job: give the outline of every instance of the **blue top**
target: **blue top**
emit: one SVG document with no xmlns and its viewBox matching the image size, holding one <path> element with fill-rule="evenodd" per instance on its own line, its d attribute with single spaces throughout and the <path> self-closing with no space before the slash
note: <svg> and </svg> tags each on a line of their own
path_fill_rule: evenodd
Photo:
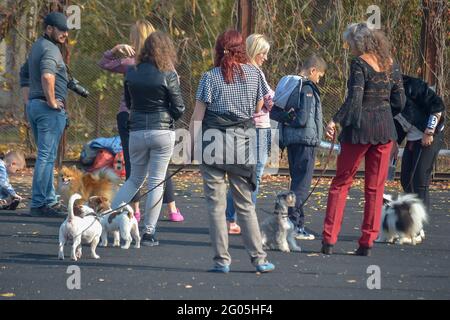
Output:
<svg viewBox="0 0 450 320">
<path fill-rule="evenodd" d="M 1 159 L 0 162 L 0 195 L 5 194 L 7 194 L 11 196 L 15 196 L 16 194 L 15 190 L 14 190 L 9 181 L 7 170 L 5 164 Z"/>
<path fill-rule="evenodd" d="M 30 100 L 36 98 L 44 98 L 45 96 L 42 86 L 41 80 L 41 76 L 46 73 L 55 75 L 55 98 L 64 101 L 66 100 L 68 88 L 67 87 L 68 79 L 66 67 L 61 53 L 57 45 L 44 37 L 40 37 L 32 46 L 31 51 L 27 60 L 20 70 L 20 81 L 21 87 L 30 87 L 29 98 Z"/>
<path fill-rule="evenodd" d="M 207 105 L 207 109 L 219 114 L 230 114 L 245 119 L 252 118 L 257 104 L 269 91 L 260 70 L 251 65 L 245 64 L 241 64 L 244 75 L 244 79 L 235 74 L 234 83 L 226 84 L 220 68 L 216 67 L 205 73 L 203 75 L 200 81 L 196 96 L 196 100 L 203 102 Z"/>
</svg>

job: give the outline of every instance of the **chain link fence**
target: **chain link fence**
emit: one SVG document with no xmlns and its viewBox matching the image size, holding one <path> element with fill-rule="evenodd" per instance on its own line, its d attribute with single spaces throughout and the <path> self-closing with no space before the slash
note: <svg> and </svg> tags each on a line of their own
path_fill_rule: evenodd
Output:
<svg viewBox="0 0 450 320">
<path fill-rule="evenodd" d="M 81 29 L 70 31 L 70 66 L 73 74 L 91 93 L 87 99 L 69 93 L 68 112 L 70 116 L 70 125 L 66 131 L 66 142 L 65 159 L 77 159 L 83 144 L 99 136 L 106 137 L 117 135 L 116 115 L 123 90 L 122 84 L 123 76 L 101 70 L 97 64 L 104 52 L 119 43 L 128 43 L 129 27 L 138 19 L 147 19 L 158 29 L 170 33 L 178 49 L 179 64 L 177 70 L 180 76 L 182 90 L 187 112 L 177 124 L 178 127 L 187 128 L 193 109 L 198 82 L 202 73 L 212 67 L 213 51 L 216 36 L 228 28 L 237 28 L 239 0 L 189 0 L 155 1 L 72 0 L 64 4 L 79 6 L 81 14 Z M 348 23 L 365 20 L 369 17 L 366 10 L 372 4 L 379 5 L 383 27 L 394 44 L 395 54 L 405 73 L 413 75 L 418 74 L 421 19 L 420 1 L 385 1 L 363 0 L 359 1 L 337 0 L 295 1 L 259 0 L 253 2 L 253 30 L 268 36 L 272 44 L 268 60 L 263 68 L 270 85 L 274 88 L 283 75 L 296 73 L 306 57 L 314 53 L 324 56 L 329 68 L 320 86 L 326 120 L 330 119 L 344 99 L 349 66 L 348 50 L 343 50 L 342 32 Z M 17 27 L 13 29 L 0 45 L 0 152 L 13 148 L 23 149 L 29 156 L 33 154 L 32 142 L 26 122 L 23 118 L 23 110 L 18 83 L 18 69 L 25 59 L 26 53 L 42 29 L 41 20 L 48 8 L 39 1 L 30 1 L 30 5 Z M 449 136 L 447 132 L 445 149 L 449 147 Z M 448 106 L 448 89 L 443 94 Z M 447 48 L 446 57 L 450 54 Z"/>
</svg>

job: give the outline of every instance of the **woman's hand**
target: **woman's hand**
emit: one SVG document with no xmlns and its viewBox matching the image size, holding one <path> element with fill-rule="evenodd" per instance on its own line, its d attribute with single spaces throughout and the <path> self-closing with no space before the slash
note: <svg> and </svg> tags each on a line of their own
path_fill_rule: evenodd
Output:
<svg viewBox="0 0 450 320">
<path fill-rule="evenodd" d="M 134 48 L 129 45 L 125 44 L 117 44 L 112 50 L 111 49 L 112 53 L 117 53 L 117 52 L 127 57 L 133 57 L 135 56 L 135 52 Z"/>
<path fill-rule="evenodd" d="M 431 145 L 433 141 L 433 132 L 432 130 L 427 128 L 425 131 L 421 142 L 422 146 L 427 147 Z"/>
<path fill-rule="evenodd" d="M 333 141 L 336 130 L 336 124 L 332 120 L 327 124 L 326 131 L 326 137 Z"/>
</svg>

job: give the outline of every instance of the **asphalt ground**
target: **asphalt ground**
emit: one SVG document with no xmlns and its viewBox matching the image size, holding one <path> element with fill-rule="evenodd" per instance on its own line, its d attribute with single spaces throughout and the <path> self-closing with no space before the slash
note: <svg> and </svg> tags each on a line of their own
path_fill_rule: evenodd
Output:
<svg viewBox="0 0 450 320">
<path fill-rule="evenodd" d="M 358 299 L 450 299 L 450 222 L 449 201 L 450 189 L 448 182 L 433 184 L 431 198 L 433 206 L 429 224 L 425 227 L 426 239 L 421 245 L 375 244 L 372 257 L 361 257 L 350 254 L 356 249 L 362 221 L 363 199 L 363 180 L 356 180 L 350 193 L 339 241 L 335 247 L 335 254 L 328 256 L 319 253 L 321 246 L 321 234 L 329 180 L 322 181 L 306 206 L 307 229 L 317 237 L 313 241 L 298 241 L 302 249 L 301 253 L 268 252 L 268 259 L 276 265 L 276 270 L 268 274 L 256 273 L 243 246 L 241 236 L 230 236 L 230 252 L 233 260 L 230 274 L 216 274 L 206 272 L 212 265 L 212 253 L 208 230 L 208 216 L 203 195 L 201 177 L 196 172 L 175 176 L 177 205 L 185 217 L 185 221 L 180 223 L 171 222 L 162 213 L 157 231 L 160 246 L 126 250 L 109 247 L 96 249 L 102 259 L 96 260 L 88 258 L 89 247 L 82 248 L 85 256 L 75 263 L 70 260 L 69 245 L 65 247 L 66 260 L 58 261 L 58 230 L 62 221 L 58 219 L 27 217 L 27 202 L 15 211 L 0 211 L 0 299 L 131 299 L 172 300 L 245 300 Z M 268 176 L 264 178 L 257 206 L 257 211 L 260 221 L 273 209 L 275 194 L 288 188 L 287 177 Z M 29 172 L 10 179 L 21 195 L 29 196 L 31 177 Z M 385 189 L 391 193 L 399 193 L 399 182 L 390 182 Z"/>
</svg>

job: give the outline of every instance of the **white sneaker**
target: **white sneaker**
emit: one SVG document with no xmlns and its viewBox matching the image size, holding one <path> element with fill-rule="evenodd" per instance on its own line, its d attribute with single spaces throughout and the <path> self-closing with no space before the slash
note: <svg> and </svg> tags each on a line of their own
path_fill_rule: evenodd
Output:
<svg viewBox="0 0 450 320">
<path fill-rule="evenodd" d="M 295 239 L 300 240 L 314 240 L 315 238 L 315 236 L 309 233 L 303 228 L 298 228 L 296 231 Z"/>
</svg>

